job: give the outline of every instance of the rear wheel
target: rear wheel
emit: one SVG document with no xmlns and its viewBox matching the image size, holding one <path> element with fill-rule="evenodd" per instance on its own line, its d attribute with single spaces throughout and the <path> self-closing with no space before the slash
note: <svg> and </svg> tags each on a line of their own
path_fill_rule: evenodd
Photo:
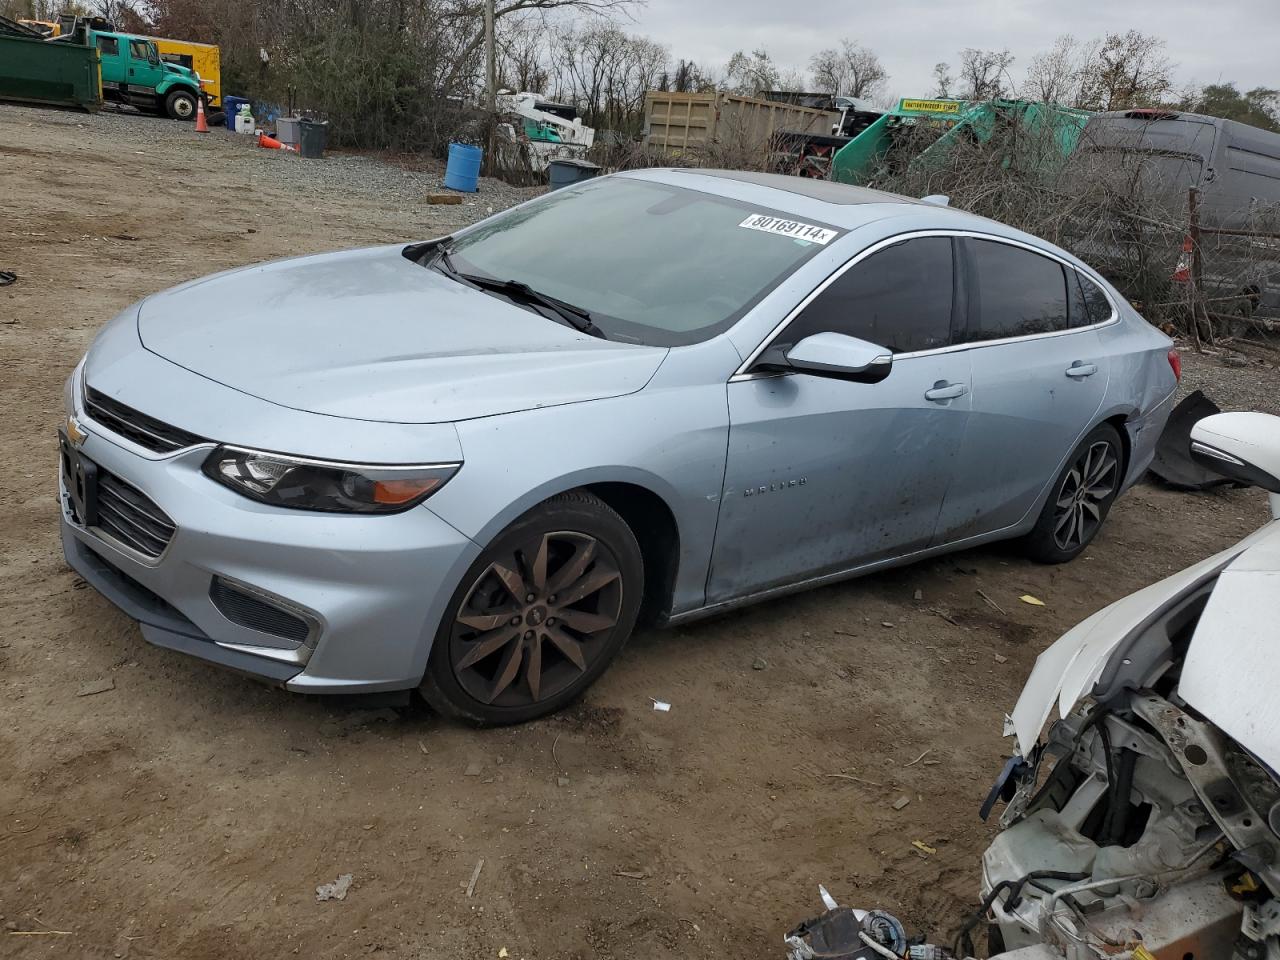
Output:
<svg viewBox="0 0 1280 960">
<path fill-rule="evenodd" d="M 1101 424 L 1088 434 L 1075 449 L 1054 485 L 1035 527 L 1024 541 L 1026 551 L 1033 559 L 1046 563 L 1063 563 L 1076 557 L 1095 537 L 1119 492 L 1122 479 L 1123 451 L 1118 431 L 1109 424 Z"/>
<path fill-rule="evenodd" d="M 437 635 L 420 689 L 425 699 L 441 713 L 485 724 L 519 723 L 552 713 L 577 697 L 602 674 L 632 632 L 640 605 L 644 579 L 641 553 L 635 536 L 622 518 L 602 501 L 586 492 L 569 492 L 546 501 L 504 530 L 472 565 L 452 599 Z"/>
<path fill-rule="evenodd" d="M 165 110 L 169 117 L 176 120 L 185 121 L 191 120 L 195 117 L 197 109 L 196 95 L 189 90 L 177 89 L 169 93 L 165 101 Z"/>
</svg>

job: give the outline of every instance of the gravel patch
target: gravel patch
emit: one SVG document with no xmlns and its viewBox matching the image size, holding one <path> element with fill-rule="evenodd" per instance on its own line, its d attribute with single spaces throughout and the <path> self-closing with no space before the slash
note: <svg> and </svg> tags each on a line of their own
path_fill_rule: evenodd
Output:
<svg viewBox="0 0 1280 960">
<path fill-rule="evenodd" d="M 1198 389 L 1225 411 L 1257 411 L 1280 415 L 1280 352 L 1247 345 L 1205 349 L 1198 355 L 1189 341 L 1180 341 L 1177 345 L 1182 360 L 1183 374 L 1180 386 L 1180 397 Z"/>
<path fill-rule="evenodd" d="M 363 197 L 399 207 L 428 205 L 425 198 L 431 193 L 453 193 L 443 187 L 444 163 L 426 154 L 400 154 L 394 163 L 368 154 L 346 151 L 328 151 L 322 160 L 306 160 L 290 152 L 258 148 L 256 137 L 235 134 L 222 127 L 212 127 L 207 134 L 195 134 L 193 125 L 137 113 L 130 108 L 106 107 L 96 114 L 69 111 L 0 105 L 0 131 L 7 125 L 76 127 L 76 140 L 87 153 L 118 155 L 127 166 L 128 154 L 119 152 L 121 142 L 134 144 L 134 154 L 163 155 L 177 170 L 191 174 L 197 184 L 202 171 L 217 163 L 221 173 L 264 187 L 295 194 L 302 201 L 338 196 Z M 447 207 L 452 221 L 468 224 L 543 193 L 547 187 L 514 187 L 493 178 L 481 177 L 477 194 L 462 194 L 463 203 Z"/>
</svg>

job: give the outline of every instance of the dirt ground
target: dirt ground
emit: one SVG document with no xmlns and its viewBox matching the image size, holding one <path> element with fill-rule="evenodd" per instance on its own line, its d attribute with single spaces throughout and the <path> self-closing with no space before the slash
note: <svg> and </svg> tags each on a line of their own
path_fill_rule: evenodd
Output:
<svg viewBox="0 0 1280 960">
<path fill-rule="evenodd" d="M 1264 498 L 1253 490 L 1186 495 L 1143 484 L 1120 500 L 1096 545 L 1067 567 L 1033 566 L 1005 548 L 977 550 L 768 604 L 681 630 L 641 634 L 583 702 L 564 715 L 515 729 L 479 731 L 443 722 L 421 709 L 402 714 L 286 694 L 145 644 L 136 626 L 65 568 L 58 544 L 54 465 L 63 380 L 102 322 L 139 297 L 198 274 L 274 257 L 441 233 L 476 209 L 435 206 L 361 187 L 318 189 L 295 167 L 278 177 L 270 164 L 302 164 L 216 131 L 204 139 L 168 121 L 97 117 L 0 106 L 0 267 L 20 274 L 0 295 L 0 516 L 0 955 L 17 957 L 248 958 L 276 957 L 557 958 L 780 957 L 783 932 L 818 909 L 819 882 L 844 902 L 891 909 L 917 930 L 950 931 L 974 903 L 980 855 L 991 832 L 976 810 L 1009 748 L 1000 727 L 1039 651 L 1071 625 L 1108 602 L 1230 543 L 1265 520 Z M 1251 361 L 1246 371 L 1190 357 L 1200 383 L 1231 373 L 1277 398 L 1275 362 Z M 345 901 L 316 902 L 316 886 L 349 872 L 355 878 Z M 650 697 L 672 702 L 670 713 L 654 712 Z M 113 688 L 86 696 L 98 680 Z"/>
</svg>

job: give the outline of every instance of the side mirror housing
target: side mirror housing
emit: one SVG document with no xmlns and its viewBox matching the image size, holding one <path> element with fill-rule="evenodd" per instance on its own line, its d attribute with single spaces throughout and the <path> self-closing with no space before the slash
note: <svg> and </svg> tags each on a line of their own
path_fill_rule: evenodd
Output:
<svg viewBox="0 0 1280 960">
<path fill-rule="evenodd" d="M 1191 430 L 1191 457 L 1208 469 L 1247 485 L 1259 487 L 1271 493 L 1273 513 L 1280 507 L 1280 417 L 1256 412 L 1217 413 L 1202 419 Z"/>
<path fill-rule="evenodd" d="M 758 369 L 806 374 L 863 383 L 874 383 L 885 379 L 892 370 L 892 354 L 889 349 L 857 338 L 833 332 L 823 332 L 806 337 L 785 350 L 775 347 L 766 351 L 757 365 Z"/>
</svg>

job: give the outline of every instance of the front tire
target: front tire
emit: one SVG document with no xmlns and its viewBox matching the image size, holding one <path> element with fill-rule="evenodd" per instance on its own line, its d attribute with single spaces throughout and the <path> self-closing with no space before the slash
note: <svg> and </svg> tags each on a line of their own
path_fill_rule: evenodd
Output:
<svg viewBox="0 0 1280 960">
<path fill-rule="evenodd" d="M 1053 486 L 1036 525 L 1024 540 L 1025 551 L 1032 559 L 1044 563 L 1064 563 L 1076 557 L 1095 537 L 1120 491 L 1123 465 L 1123 450 L 1119 434 L 1113 426 L 1103 423 L 1089 433 L 1074 450 Z"/>
<path fill-rule="evenodd" d="M 450 602 L 436 636 L 420 691 L 432 708 L 445 715 L 487 725 L 522 723 L 554 712 L 580 696 L 604 671 L 632 633 L 641 602 L 644 582 L 643 560 L 635 535 L 619 515 L 598 498 L 583 490 L 555 496 L 524 515 L 499 534 L 469 569 Z"/>
<path fill-rule="evenodd" d="M 196 95 L 186 89 L 176 89 L 167 96 L 165 103 L 165 111 L 170 118 L 181 121 L 190 121 L 194 119 L 197 111 L 197 104 Z"/>
</svg>

